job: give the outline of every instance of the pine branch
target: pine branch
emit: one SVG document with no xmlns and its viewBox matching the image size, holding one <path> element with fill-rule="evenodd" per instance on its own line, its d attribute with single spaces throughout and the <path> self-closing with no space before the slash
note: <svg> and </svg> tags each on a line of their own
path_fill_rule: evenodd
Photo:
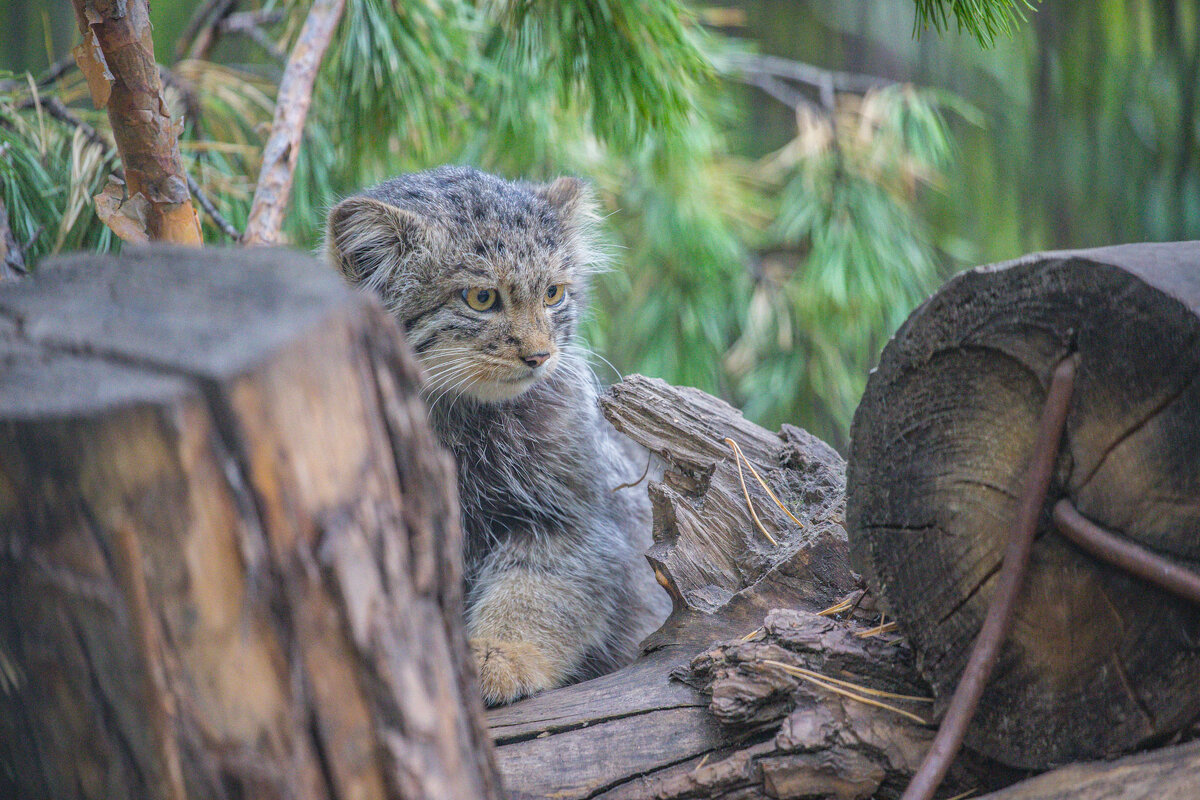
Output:
<svg viewBox="0 0 1200 800">
<path fill-rule="evenodd" d="M 17 111 L 32 109 L 39 105 L 52 117 L 80 131 L 89 142 L 99 147 L 106 153 L 111 153 L 115 150 L 113 143 L 109 141 L 92 126 L 70 111 L 61 101 L 54 97 L 41 97 L 37 99 L 27 98 L 15 106 Z M 124 178 L 123 172 L 119 167 L 115 167 L 113 172 L 120 173 L 119 177 Z"/>
<path fill-rule="evenodd" d="M 263 150 L 262 168 L 259 175 L 243 241 L 247 244 L 271 244 L 278 239 L 289 200 L 305 122 L 311 102 L 314 84 L 320 64 L 344 10 L 346 0 L 315 0 L 288 61 L 278 91 L 271 134 Z"/>
<path fill-rule="evenodd" d="M 1035 11 L 1035 6 L 1028 0 L 914 0 L 916 7 L 916 15 L 914 23 L 914 35 L 918 35 L 922 29 L 932 26 L 939 34 L 951 29 L 951 20 L 958 31 L 968 30 L 984 47 L 990 47 L 997 36 L 1009 35 L 1017 25 L 1025 20 L 1025 11 Z"/>
<path fill-rule="evenodd" d="M 34 80 L 35 86 L 41 88 L 54 84 L 74 68 L 76 64 L 72 54 L 68 54 L 54 63 L 43 73 Z M 0 93 L 5 93 L 28 87 L 29 83 L 27 76 L 22 78 L 0 81 Z"/>
<path fill-rule="evenodd" d="M 79 130 L 90 143 L 101 148 L 112 159 L 115 150 L 114 145 L 92 126 L 72 112 L 61 101 L 53 97 L 44 97 L 40 99 L 42 108 L 52 117 Z M 201 207 L 210 217 L 220 230 L 236 242 L 240 242 L 242 236 L 237 230 L 218 210 L 191 175 L 185 173 L 189 189 Z M 16 110 L 24 110 L 35 107 L 36 101 L 30 97 L 18 104 Z M 114 176 L 123 181 L 125 180 L 124 170 L 119 166 L 114 165 L 111 171 Z"/>
<path fill-rule="evenodd" d="M 27 272 L 23 248 L 16 239 L 11 229 L 8 219 L 8 211 L 2 199 L 0 199 L 0 283 L 17 280 L 24 276 Z"/>
<path fill-rule="evenodd" d="M 208 0 L 194 13 L 176 46 L 177 58 L 206 59 L 216 41 L 221 23 L 236 10 L 239 0 Z"/>
<path fill-rule="evenodd" d="M 864 74 L 828 70 L 812 65 L 774 56 L 740 53 L 735 53 L 724 56 L 726 71 L 736 76 L 766 76 L 798 82 L 820 90 L 831 88 L 836 92 L 861 93 L 897 83 L 891 80 Z"/>
<path fill-rule="evenodd" d="M 167 111 L 158 66 L 154 58 L 148 0 L 132 0 L 111 6 L 98 0 L 72 0 L 83 42 L 74 49 L 76 60 L 87 79 L 94 106 L 107 110 L 114 136 L 127 176 L 130 197 L 141 195 L 146 201 L 145 232 L 151 239 L 198 245 L 202 243 L 200 223 L 192 204 L 182 166 L 176 129 Z"/>
<path fill-rule="evenodd" d="M 199 184 L 189 173 L 187 177 L 189 189 L 201 207 L 209 216 L 222 232 L 236 243 L 242 242 L 242 234 L 226 219 L 220 213 L 212 202 L 203 191 Z"/>
<path fill-rule="evenodd" d="M 37 80 L 38 87 L 43 87 L 48 86 L 58 81 L 72 69 L 76 66 L 74 58 L 70 53 L 57 61 L 44 73 Z"/>
<path fill-rule="evenodd" d="M 817 111 L 822 110 L 822 106 L 809 98 L 801 92 L 783 81 L 769 74 L 749 72 L 740 72 L 735 74 L 736 79 L 745 84 L 759 89 L 781 103 L 790 107 L 794 110 L 807 109 Z"/>
<path fill-rule="evenodd" d="M 231 13 L 217 26 L 222 33 L 238 34 L 245 36 L 258 45 L 279 64 L 287 64 L 287 55 L 261 28 L 281 22 L 284 16 L 278 11 L 259 11 Z"/>
</svg>

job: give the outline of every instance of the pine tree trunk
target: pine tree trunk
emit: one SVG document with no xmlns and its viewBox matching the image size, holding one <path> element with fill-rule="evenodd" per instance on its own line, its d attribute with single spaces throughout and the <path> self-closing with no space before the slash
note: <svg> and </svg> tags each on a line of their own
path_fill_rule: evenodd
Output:
<svg viewBox="0 0 1200 800">
<path fill-rule="evenodd" d="M 390 318 L 372 301 L 343 287 L 331 271 L 298 254 L 275 250 L 201 251 L 186 248 L 133 250 L 120 258 L 78 256 L 44 266 L 34 279 L 0 290 L 0 695 L 0 796 L 8 798 L 156 798 L 500 798 L 461 622 L 460 540 L 452 466 L 427 427 L 412 362 Z"/>
</svg>

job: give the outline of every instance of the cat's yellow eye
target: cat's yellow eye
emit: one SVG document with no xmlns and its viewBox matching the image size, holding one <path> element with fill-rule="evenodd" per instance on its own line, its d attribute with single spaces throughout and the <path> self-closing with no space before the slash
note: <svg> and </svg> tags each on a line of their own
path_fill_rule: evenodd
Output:
<svg viewBox="0 0 1200 800">
<path fill-rule="evenodd" d="M 557 284 L 549 287 L 546 291 L 544 300 L 544 304 L 549 307 L 558 306 L 565 298 L 567 293 L 566 284 Z"/>
<path fill-rule="evenodd" d="M 463 299 L 471 309 L 478 311 L 486 311 L 493 308 L 498 298 L 498 293 L 495 289 L 489 288 L 471 288 L 463 290 L 462 295 Z"/>
</svg>

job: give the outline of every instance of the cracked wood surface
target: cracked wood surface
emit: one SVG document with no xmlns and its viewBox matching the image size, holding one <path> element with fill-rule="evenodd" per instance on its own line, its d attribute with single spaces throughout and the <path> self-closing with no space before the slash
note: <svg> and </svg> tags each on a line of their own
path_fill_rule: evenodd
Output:
<svg viewBox="0 0 1200 800">
<path fill-rule="evenodd" d="M 1065 437 L 1012 631 L 967 737 L 968 746 L 1015 766 L 1042 769 L 1066 762 L 1128 752 L 1184 727 L 1200 714 L 1200 609 L 1094 560 L 1051 530 L 1049 509 L 1060 497 L 1068 497 L 1084 516 L 1194 570 L 1200 562 L 1200 243 L 1169 243 L 1040 254 L 962 273 L 915 311 L 884 350 L 854 420 L 848 482 L 848 522 L 854 563 L 915 649 L 919 666 L 943 704 L 952 693 L 986 611 L 1051 370 L 1069 352 L 1079 353 L 1080 365 Z"/>
<path fill-rule="evenodd" d="M 306 256 L 278 250 L 198 250 L 132 248 L 119 258 L 82 255 L 45 264 L 36 277 L 0 290 L 0 639 L 0 797 L 25 798 L 500 798 L 500 793 L 461 624 L 460 538 L 452 467 L 424 421 L 414 364 L 384 311 Z"/>
</svg>

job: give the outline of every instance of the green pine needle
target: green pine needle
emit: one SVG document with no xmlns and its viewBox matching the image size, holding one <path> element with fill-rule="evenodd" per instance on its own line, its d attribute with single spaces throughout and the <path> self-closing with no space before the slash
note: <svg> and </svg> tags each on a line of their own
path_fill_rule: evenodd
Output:
<svg viewBox="0 0 1200 800">
<path fill-rule="evenodd" d="M 985 47 L 991 47 L 997 37 L 1010 35 L 1016 27 L 1026 19 L 1025 12 L 1035 10 L 1034 4 L 1028 0 L 914 0 L 916 8 L 914 35 L 931 26 L 940 34 L 950 30 L 952 25 L 960 31 L 966 30 Z"/>
</svg>

